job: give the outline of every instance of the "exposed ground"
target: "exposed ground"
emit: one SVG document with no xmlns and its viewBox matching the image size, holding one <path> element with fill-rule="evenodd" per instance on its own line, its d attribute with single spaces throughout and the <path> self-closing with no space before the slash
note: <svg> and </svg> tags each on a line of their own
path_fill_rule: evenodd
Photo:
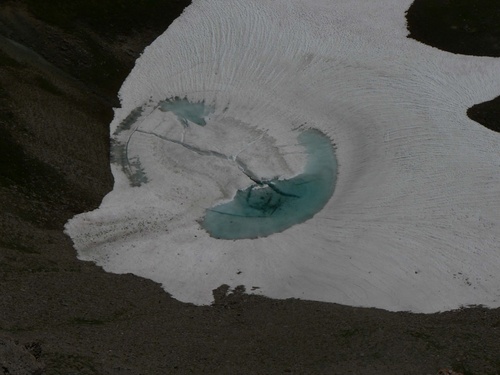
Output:
<svg viewBox="0 0 500 375">
<path fill-rule="evenodd" d="M 407 12 L 407 19 L 411 38 L 449 52 L 468 55 L 500 57 L 500 3 L 496 0 L 415 0 Z"/>
<path fill-rule="evenodd" d="M 43 368 L 47 374 L 268 374 L 436 374 L 440 368 L 447 367 L 466 374 L 500 374 L 500 309 L 489 310 L 478 307 L 431 315 L 398 313 L 297 300 L 273 300 L 237 292 L 227 297 L 223 287 L 216 291 L 217 301 L 213 306 L 198 307 L 173 300 L 156 283 L 131 275 L 107 274 L 91 263 L 78 261 L 70 240 L 62 231 L 64 223 L 76 213 L 95 208 L 112 185 L 108 156 L 109 140 L 108 126 L 112 116 L 112 107 L 117 105 L 116 92 L 142 50 L 176 18 L 189 1 L 133 0 L 94 1 L 86 0 L 11 0 L 0 3 L 0 34 L 20 44 L 0 38 L 0 374 L 33 374 Z M 499 100 L 480 112 L 487 122 L 499 128 Z M 426 12 L 416 16 L 426 23 Z M 439 2 L 434 3 L 453 4 L 452 0 Z M 494 17 L 490 11 L 481 17 Z M 485 37 L 477 30 L 476 38 Z"/>
</svg>

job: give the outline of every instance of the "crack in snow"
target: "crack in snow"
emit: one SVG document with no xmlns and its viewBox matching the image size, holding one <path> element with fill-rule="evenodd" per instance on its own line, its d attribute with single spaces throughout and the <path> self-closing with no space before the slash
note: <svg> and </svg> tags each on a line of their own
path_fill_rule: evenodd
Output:
<svg viewBox="0 0 500 375">
<path fill-rule="evenodd" d="M 258 178 L 256 174 L 251 171 L 248 167 L 238 156 L 242 151 L 252 144 L 261 139 L 262 139 L 263 135 L 249 143 L 241 150 L 235 155 L 229 156 L 223 153 L 217 151 L 211 150 L 204 150 L 198 147 L 193 146 L 183 141 L 184 137 L 179 140 L 174 139 L 167 137 L 151 132 L 146 131 L 136 128 L 134 132 L 153 136 L 158 138 L 164 141 L 170 142 L 181 146 L 185 148 L 202 156 L 211 156 L 234 163 L 235 163 L 240 171 L 244 174 L 252 181 L 259 185 L 267 184 L 266 180 Z M 128 141 L 127 146 L 128 148 Z"/>
</svg>

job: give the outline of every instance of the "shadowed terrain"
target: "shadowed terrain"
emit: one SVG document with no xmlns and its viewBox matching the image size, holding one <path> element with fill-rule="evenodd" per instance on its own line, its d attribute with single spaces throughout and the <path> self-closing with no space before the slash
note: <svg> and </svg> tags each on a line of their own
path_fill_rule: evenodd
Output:
<svg viewBox="0 0 500 375">
<path fill-rule="evenodd" d="M 454 53 L 467 55 L 500 57 L 500 3 L 495 0 L 480 0 L 476 1 L 464 0 L 415 0 L 407 12 L 407 20 L 411 38 L 440 49 Z"/>
<path fill-rule="evenodd" d="M 483 103 L 477 104 L 468 109 L 467 113 L 468 117 L 477 122 L 481 124 L 487 128 L 496 132 L 500 134 L 500 96 L 492 100 Z"/>
</svg>

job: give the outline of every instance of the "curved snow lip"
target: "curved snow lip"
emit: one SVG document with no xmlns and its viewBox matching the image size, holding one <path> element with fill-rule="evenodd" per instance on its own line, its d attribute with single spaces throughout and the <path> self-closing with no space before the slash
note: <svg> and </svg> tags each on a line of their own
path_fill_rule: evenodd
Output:
<svg viewBox="0 0 500 375">
<path fill-rule="evenodd" d="M 221 285 L 246 286 L 248 291 L 274 298 L 298 298 L 399 311 L 433 312 L 473 305 L 500 307 L 500 183 L 499 162 L 500 138 L 487 129 L 473 125 L 465 110 L 473 104 L 489 100 L 500 91 L 498 59 L 453 55 L 406 38 L 405 10 L 410 6 L 410 0 L 351 0 L 333 3 L 328 0 L 196 0 L 144 53 L 120 90 L 121 104 L 110 127 L 114 146 L 126 143 L 127 134 L 138 126 L 128 144 L 127 158 L 138 163 L 125 170 L 120 160 L 110 164 L 116 183 L 97 210 L 76 216 L 65 225 L 81 259 L 93 261 L 112 273 L 133 273 L 159 282 L 176 299 L 197 304 L 210 304 L 213 300 L 212 291 Z M 297 141 L 300 132 L 311 127 L 335 142 L 335 153 L 339 167 L 335 190 L 322 209 L 308 220 L 266 237 L 228 241 L 211 237 L 199 223 L 208 209 L 232 199 L 237 190 L 245 190 L 253 180 L 240 169 L 243 164 L 254 180 L 290 179 L 305 171 L 309 156 Z M 205 126 L 187 121 L 187 125 L 172 111 L 162 111 L 159 102 L 176 97 L 213 107 L 213 112 L 203 117 Z M 138 178 L 132 185 L 130 175 Z"/>
<path fill-rule="evenodd" d="M 292 226 L 303 222 L 311 218 L 324 207 L 333 194 L 337 170 L 337 164 L 333 147 L 328 137 L 316 130 L 307 130 L 299 135 L 298 139 L 300 145 L 306 148 L 308 158 L 305 170 L 300 174 L 289 179 L 279 179 L 263 180 L 252 178 L 255 183 L 244 190 L 239 190 L 231 201 L 208 209 L 201 224 L 209 233 L 213 237 L 221 239 L 239 239 L 265 237 L 277 232 L 281 232 Z"/>
<path fill-rule="evenodd" d="M 167 142 L 176 143 L 188 148 L 193 147 L 184 141 L 184 135 L 191 124 L 202 126 L 206 126 L 206 118 L 214 111 L 213 107 L 205 105 L 204 101 L 196 102 L 191 102 L 186 97 L 182 98 L 176 96 L 162 100 L 154 104 L 150 102 L 136 108 L 129 113 L 119 124 L 114 131 L 111 138 L 111 162 L 120 166 L 123 172 L 130 181 L 130 186 L 140 186 L 149 181 L 144 168 L 141 163 L 140 156 L 132 151 L 130 146 L 134 141 L 134 137 L 143 134 L 149 134 L 160 138 Z M 151 131 L 140 127 L 148 120 L 148 118 L 154 111 L 169 112 L 176 116 L 177 122 L 173 126 L 179 125 L 182 130 L 179 136 L 170 137 L 166 134 L 158 133 L 158 128 Z M 160 122 L 157 126 L 161 126 Z"/>
<path fill-rule="evenodd" d="M 324 207 L 333 194 L 337 170 L 337 163 L 333 146 L 329 138 L 320 131 L 313 129 L 301 130 L 297 137 L 298 145 L 303 147 L 307 160 L 304 171 L 287 179 L 282 177 L 268 178 L 260 177 L 260 169 L 253 170 L 249 167 L 253 154 L 246 149 L 258 147 L 264 140 L 265 132 L 260 132 L 260 136 L 254 139 L 233 155 L 223 153 L 219 142 L 220 132 L 231 133 L 235 127 L 231 120 L 224 122 L 225 126 L 217 130 L 217 122 L 209 119 L 215 110 L 214 106 L 206 105 L 204 101 L 192 102 L 188 98 L 172 97 L 153 104 L 144 105 L 133 110 L 118 126 L 112 136 L 111 158 L 113 163 L 120 167 L 130 182 L 130 186 L 137 187 L 148 183 L 150 179 L 141 163 L 141 154 L 150 153 L 148 149 L 134 153 L 133 146 L 135 138 L 146 135 L 159 139 L 174 146 L 181 146 L 189 151 L 181 162 L 188 164 L 193 155 L 225 160 L 237 166 L 239 170 L 228 171 L 227 175 L 219 174 L 214 170 L 211 178 L 223 177 L 222 184 L 236 172 L 247 176 L 252 185 L 242 190 L 238 190 L 231 201 L 206 209 L 206 213 L 200 224 L 212 237 L 220 239 L 239 239 L 265 237 L 288 228 L 311 218 Z M 196 138 L 197 130 L 191 128 L 193 124 L 204 127 L 208 125 L 208 130 L 214 127 L 214 137 L 204 132 L 201 144 Z M 166 117 L 153 121 L 153 128 L 148 123 L 159 112 L 174 114 L 176 120 Z M 273 146 L 270 150 L 263 150 L 266 160 L 274 153 L 280 154 L 281 150 Z M 195 169 L 191 173 L 201 173 Z"/>
</svg>

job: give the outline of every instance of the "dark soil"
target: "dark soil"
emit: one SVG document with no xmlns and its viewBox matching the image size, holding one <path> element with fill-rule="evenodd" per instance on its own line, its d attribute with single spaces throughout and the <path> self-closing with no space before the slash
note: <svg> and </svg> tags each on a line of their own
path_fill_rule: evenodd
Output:
<svg viewBox="0 0 500 375">
<path fill-rule="evenodd" d="M 0 34 L 16 41 L 19 45 L 0 38 L 0 361 L 0 374 L 34 373 L 44 367 L 47 374 L 280 374 L 435 374 L 443 366 L 468 374 L 500 374 L 500 309 L 491 310 L 478 307 L 431 315 L 400 313 L 297 300 L 275 300 L 247 295 L 241 290 L 227 296 L 224 286 L 214 292 L 217 298 L 213 306 L 198 307 L 173 300 L 158 284 L 129 274 L 119 275 L 106 273 L 92 263 L 78 261 L 70 239 L 62 233 L 64 223 L 76 213 L 94 209 L 113 185 L 109 166 L 109 126 L 112 116 L 112 106 L 117 105 L 116 92 L 142 50 L 176 18 L 189 1 L 82 1 L 13 0 L 0 2 Z M 151 14 L 135 4 L 150 6 Z M 106 21 L 100 14 L 112 17 L 112 23 Z M 26 365 L 21 371 L 19 363 L 24 358 Z"/>
<path fill-rule="evenodd" d="M 496 132 L 500 133 L 500 96 L 492 100 L 484 103 L 477 104 L 468 109 L 467 114 L 469 118 L 481 124 L 487 128 Z"/>
<path fill-rule="evenodd" d="M 415 0 L 407 12 L 408 28 L 410 32 L 409 37 L 442 50 L 454 53 L 468 55 L 500 57 L 500 2 L 496 0 Z"/>
</svg>

